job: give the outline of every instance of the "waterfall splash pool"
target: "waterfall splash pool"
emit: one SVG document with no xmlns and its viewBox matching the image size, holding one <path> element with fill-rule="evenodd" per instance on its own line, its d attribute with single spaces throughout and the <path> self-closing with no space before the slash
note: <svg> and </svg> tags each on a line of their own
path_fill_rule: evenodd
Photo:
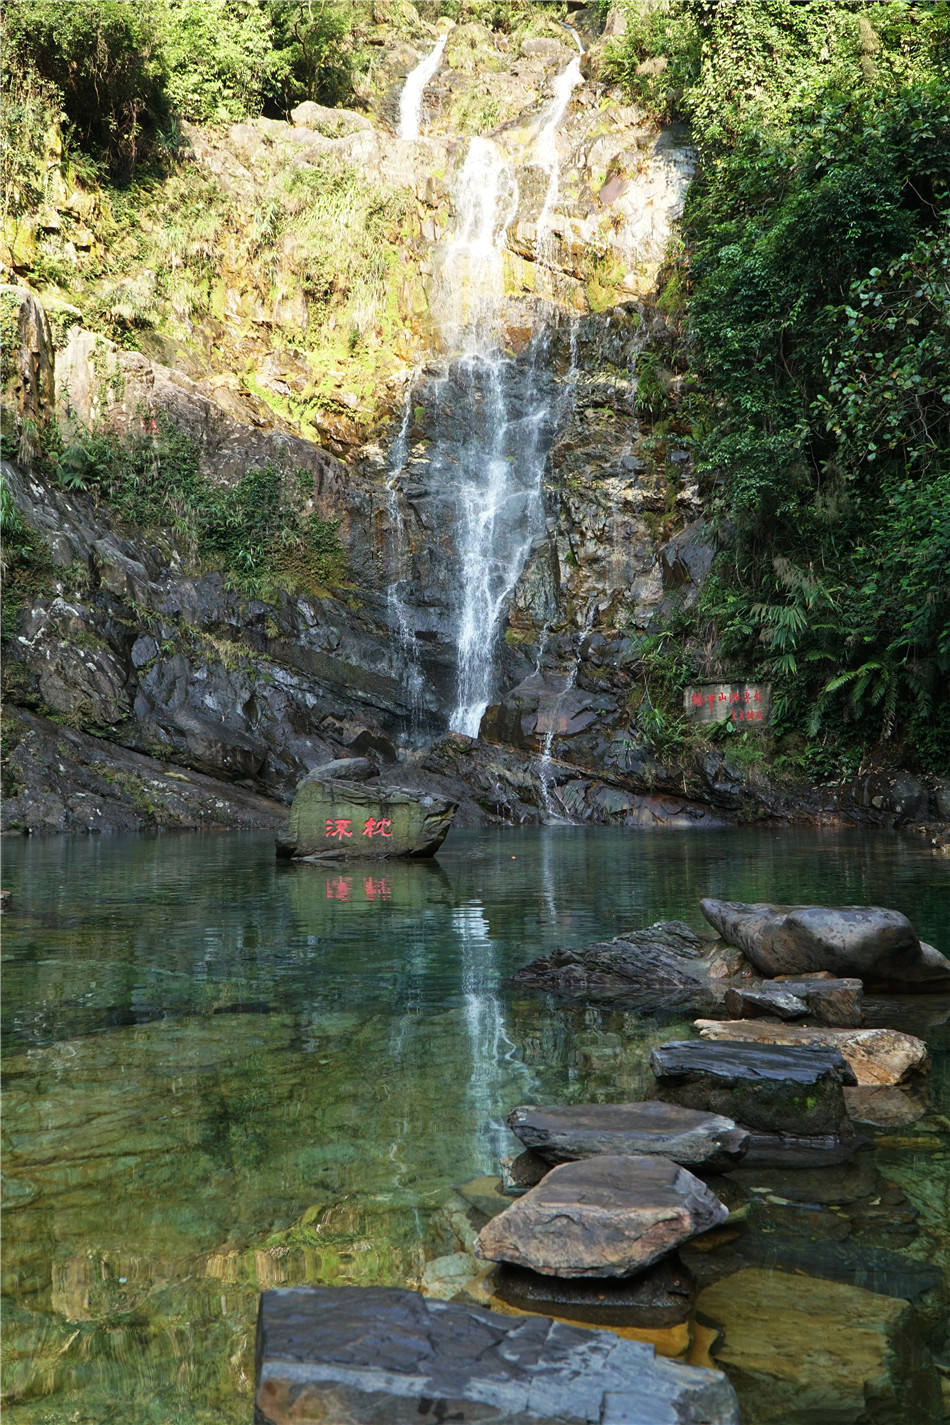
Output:
<svg viewBox="0 0 950 1425">
<path fill-rule="evenodd" d="M 4 918 L 5 1188 L 5 1387 L 23 1425 L 249 1421 L 256 1294 L 265 1286 L 306 1282 L 419 1285 L 433 1262 L 467 1250 L 473 1226 L 458 1186 L 498 1171 L 499 1157 L 518 1151 L 503 1121 L 516 1102 L 630 1099 L 649 1093 L 648 1049 L 687 1032 L 688 1024 L 516 995 L 502 980 L 536 955 L 675 916 L 701 927 L 699 897 L 886 904 L 907 912 L 924 938 L 950 948 L 950 869 L 918 842 L 884 834 L 754 830 L 644 834 L 564 827 L 451 834 L 436 864 L 277 866 L 269 837 L 241 834 L 7 842 L 5 874 L 14 907 Z M 874 1291 L 901 1295 L 881 1248 L 913 1270 L 947 1265 L 950 1050 L 946 1001 L 889 1001 L 932 1051 L 922 1120 L 884 1135 L 874 1161 L 884 1188 L 839 1211 L 755 1199 L 746 1233 L 798 1233 L 814 1257 L 805 1283 L 821 1277 L 825 1240 L 813 1225 L 830 1219 L 854 1252 L 877 1264 Z M 939 1329 L 928 1316 L 929 1340 L 939 1358 Z"/>
</svg>

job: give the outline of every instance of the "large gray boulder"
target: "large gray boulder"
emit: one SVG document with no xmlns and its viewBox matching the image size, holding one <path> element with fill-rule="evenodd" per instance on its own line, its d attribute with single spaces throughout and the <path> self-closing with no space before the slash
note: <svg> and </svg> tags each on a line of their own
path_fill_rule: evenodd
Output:
<svg viewBox="0 0 950 1425">
<path fill-rule="evenodd" d="M 645 1268 L 692 1237 L 724 1222 L 729 1212 L 704 1183 L 680 1166 L 661 1157 L 605 1155 L 554 1167 L 541 1182 L 483 1227 L 475 1244 L 476 1256 L 523 1266 L 542 1274 L 566 1277 L 625 1277 Z"/>
<path fill-rule="evenodd" d="M 741 1159 L 749 1135 L 729 1118 L 655 1100 L 639 1102 L 604 1104 L 592 1103 L 552 1107 L 518 1106 L 508 1115 L 507 1124 L 526 1147 L 553 1164 L 600 1155 L 646 1155 L 667 1157 L 685 1168 L 722 1171 Z"/>
<path fill-rule="evenodd" d="M 794 975 L 825 969 L 839 976 L 856 976 L 866 983 L 914 991 L 950 989 L 950 962 L 935 948 L 921 943 L 907 917 L 896 911 L 878 907 L 785 906 L 766 903 L 742 903 L 705 899 L 700 902 L 703 914 L 728 944 L 738 947 L 763 976 Z"/>
<path fill-rule="evenodd" d="M 255 1425 L 303 1425 L 304 1421 L 346 1422 L 350 1425 L 432 1425 L 441 1421 L 477 1422 L 481 1425 L 684 1425 L 741 1425 L 734 1391 L 722 1373 L 656 1358 L 651 1345 L 534 1316 L 514 1317 L 390 1288 L 302 1287 L 262 1292 L 257 1325 Z"/>
<path fill-rule="evenodd" d="M 350 857 L 428 857 L 435 854 L 451 827 L 457 804 L 444 798 L 374 781 L 357 781 L 332 774 L 342 767 L 339 761 L 324 769 L 316 769 L 300 783 L 291 808 L 287 831 L 277 841 L 277 855 L 297 859 L 323 860 Z"/>
</svg>

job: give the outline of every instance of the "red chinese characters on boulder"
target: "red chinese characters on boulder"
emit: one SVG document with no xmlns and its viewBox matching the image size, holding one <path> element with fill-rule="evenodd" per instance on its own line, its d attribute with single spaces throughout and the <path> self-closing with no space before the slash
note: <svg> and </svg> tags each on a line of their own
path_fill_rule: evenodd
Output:
<svg viewBox="0 0 950 1425">
<path fill-rule="evenodd" d="M 377 819 L 369 817 L 364 824 L 362 835 L 366 837 L 372 837 L 377 836 L 388 837 L 392 837 L 392 820 L 387 818 Z"/>
<path fill-rule="evenodd" d="M 335 838 L 341 840 L 352 837 L 351 820 L 343 818 L 326 818 L 326 838 Z"/>
</svg>

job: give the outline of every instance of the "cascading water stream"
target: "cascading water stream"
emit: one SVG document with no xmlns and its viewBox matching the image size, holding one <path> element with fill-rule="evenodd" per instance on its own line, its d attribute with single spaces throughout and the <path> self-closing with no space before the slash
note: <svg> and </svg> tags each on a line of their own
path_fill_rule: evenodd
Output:
<svg viewBox="0 0 950 1425">
<path fill-rule="evenodd" d="M 411 733 L 417 732 L 423 704 L 424 677 L 417 654 L 416 642 L 409 609 L 403 597 L 405 580 L 404 569 L 408 564 L 408 552 L 404 521 L 397 486 L 406 464 L 414 382 L 414 376 L 407 384 L 400 427 L 390 452 L 388 487 L 392 567 L 387 592 L 388 625 L 395 640 L 397 659 L 410 708 Z"/>
<path fill-rule="evenodd" d="M 424 90 L 440 65 L 448 34 L 447 30 L 440 38 L 432 50 L 408 75 L 400 97 L 397 136 L 402 139 L 411 141 L 421 137 L 420 124 Z"/>
<path fill-rule="evenodd" d="M 566 111 L 573 91 L 582 81 L 580 67 L 582 54 L 579 54 L 555 80 L 553 86 L 554 96 L 535 140 L 532 160 L 547 172 L 548 180 L 544 200 L 536 224 L 536 248 L 539 259 L 550 264 L 551 224 L 558 196 L 560 180 L 560 167 L 557 149 L 557 130 Z"/>
<path fill-rule="evenodd" d="M 432 313 L 439 325 L 444 362 L 440 376 L 420 384 L 419 399 L 428 414 L 425 457 L 414 456 L 413 468 L 431 497 L 445 507 L 438 535 L 425 548 L 426 569 L 441 579 L 445 613 L 439 634 L 454 643 L 456 666 L 454 706 L 448 720 L 450 729 L 475 737 L 495 689 L 495 652 L 499 629 L 512 594 L 531 553 L 545 531 L 542 486 L 546 457 L 562 403 L 555 394 L 555 378 L 539 359 L 543 343 L 539 333 L 517 359 L 504 351 L 505 258 L 507 231 L 518 210 L 519 192 L 513 164 L 493 141 L 479 136 L 470 142 L 453 186 L 454 228 L 447 241 L 433 255 Z M 421 706 L 425 692 L 411 619 L 401 591 L 405 539 L 398 504 L 397 481 L 406 459 L 409 404 L 390 461 L 391 528 L 396 547 L 389 598 L 390 624 L 399 646 L 408 699 L 413 708 Z M 557 129 L 580 77 L 578 57 L 555 81 L 554 98 L 542 117 L 533 155 L 549 176 L 539 234 L 546 232 L 558 193 Z M 431 602 L 426 637 L 432 638 Z"/>
</svg>

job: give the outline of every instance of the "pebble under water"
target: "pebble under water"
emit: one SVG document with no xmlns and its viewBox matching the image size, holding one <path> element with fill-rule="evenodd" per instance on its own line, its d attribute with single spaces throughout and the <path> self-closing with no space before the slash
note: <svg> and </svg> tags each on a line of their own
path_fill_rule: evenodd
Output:
<svg viewBox="0 0 950 1425">
<path fill-rule="evenodd" d="M 501 1161 L 519 1150 L 503 1119 L 516 1103 L 629 1099 L 650 1096 L 649 1049 L 692 1032 L 687 1021 L 567 1005 L 506 989 L 503 978 L 537 955 L 673 917 L 703 929 L 699 898 L 883 904 L 906 912 L 923 938 L 950 952 L 950 866 L 917 840 L 879 833 L 752 829 L 658 834 L 557 827 L 451 834 L 435 864 L 277 865 L 270 837 L 234 834 L 8 841 L 3 875 L 13 903 L 3 922 L 5 1391 L 23 1425 L 250 1421 L 254 1324 L 259 1289 L 302 1282 L 411 1285 L 449 1294 L 476 1265 L 467 1257 Z M 645 1335 L 667 1353 L 723 1366 L 737 1386 L 745 1423 L 939 1421 L 948 1390 L 947 1283 L 950 1245 L 950 1002 L 934 996 L 870 1001 L 868 1018 L 925 1037 L 932 1057 L 916 1121 L 867 1130 L 876 1141 L 846 1169 L 730 1175 L 716 1184 L 743 1221 L 711 1250 L 688 1257 L 702 1296 L 688 1323 Z"/>
</svg>

